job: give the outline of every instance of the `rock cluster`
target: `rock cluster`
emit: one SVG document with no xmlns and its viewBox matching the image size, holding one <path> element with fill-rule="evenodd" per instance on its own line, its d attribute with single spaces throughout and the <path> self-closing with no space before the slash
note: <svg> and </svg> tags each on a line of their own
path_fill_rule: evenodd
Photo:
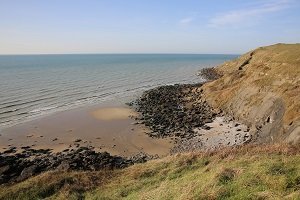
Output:
<svg viewBox="0 0 300 200">
<path fill-rule="evenodd" d="M 123 168 L 133 164 L 135 162 L 142 162 L 141 159 L 148 159 L 147 155 L 142 158 L 140 157 L 136 157 L 136 160 L 132 159 L 123 158 L 118 156 L 113 156 L 106 152 L 95 152 L 92 148 L 84 147 L 80 147 L 77 149 L 68 150 L 61 152 L 57 153 L 53 153 L 49 150 L 42 149 L 38 150 L 27 148 L 22 153 L 18 153 L 12 154 L 4 153 L 0 154 L 0 184 L 10 182 L 21 181 L 26 179 L 32 176 L 48 170 L 89 170 L 110 169 Z"/>
<path fill-rule="evenodd" d="M 200 70 L 199 71 L 197 74 L 197 75 L 202 77 L 208 81 L 216 80 L 217 79 L 221 77 L 221 74 L 217 72 L 216 68 L 212 67 L 213 68 L 204 68 Z"/>
<path fill-rule="evenodd" d="M 177 84 L 175 85 L 161 86 L 144 92 L 142 96 L 132 104 L 140 115 L 140 116 L 136 118 L 139 122 L 144 124 L 153 131 L 147 134 L 152 137 L 166 137 L 175 136 L 183 138 L 189 138 L 193 137 L 194 133 L 193 129 L 202 126 L 206 123 L 210 122 L 215 118 L 216 114 L 206 101 L 201 98 L 202 94 L 202 91 L 200 87 L 203 84 L 187 84 L 181 85 Z"/>
</svg>

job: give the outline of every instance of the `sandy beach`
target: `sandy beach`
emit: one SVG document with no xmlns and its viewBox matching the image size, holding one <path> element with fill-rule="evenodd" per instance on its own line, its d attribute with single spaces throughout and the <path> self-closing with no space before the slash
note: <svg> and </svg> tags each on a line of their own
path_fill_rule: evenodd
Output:
<svg viewBox="0 0 300 200">
<path fill-rule="evenodd" d="M 152 138 L 145 134 L 148 130 L 143 125 L 134 123 L 136 122 L 129 117 L 137 114 L 129 108 L 121 105 L 100 105 L 96 106 L 75 109 L 58 113 L 28 122 L 11 127 L 2 131 L 0 138 L 0 146 L 2 152 L 12 147 L 16 147 L 19 151 L 23 148 L 28 146 L 35 149 L 53 149 L 53 152 L 57 152 L 78 147 L 79 146 L 94 147 L 94 150 L 100 152 L 106 151 L 113 155 L 130 156 L 142 152 L 152 155 L 156 154 L 160 156 L 167 155 L 173 145 L 171 139 L 158 139 Z"/>
</svg>

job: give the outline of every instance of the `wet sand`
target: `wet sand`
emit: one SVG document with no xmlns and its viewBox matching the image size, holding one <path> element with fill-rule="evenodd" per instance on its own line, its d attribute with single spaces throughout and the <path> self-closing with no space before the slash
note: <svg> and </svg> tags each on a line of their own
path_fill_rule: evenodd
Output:
<svg viewBox="0 0 300 200">
<path fill-rule="evenodd" d="M 82 146 L 91 146 L 95 147 L 95 151 L 106 151 L 114 155 L 129 156 L 140 152 L 144 152 L 151 155 L 157 154 L 160 156 L 167 155 L 174 144 L 170 139 L 156 139 L 148 136 L 144 133 L 148 131 L 142 124 L 135 124 L 135 121 L 129 117 L 136 114 L 129 108 L 125 106 L 104 106 L 102 105 L 65 111 L 28 122 L 11 127 L 2 131 L 0 138 L 0 151 L 4 151 L 10 147 L 17 147 L 18 151 L 22 147 L 29 146 L 36 149 L 45 148 L 49 148 L 56 152 L 74 148 L 79 145 Z"/>
</svg>

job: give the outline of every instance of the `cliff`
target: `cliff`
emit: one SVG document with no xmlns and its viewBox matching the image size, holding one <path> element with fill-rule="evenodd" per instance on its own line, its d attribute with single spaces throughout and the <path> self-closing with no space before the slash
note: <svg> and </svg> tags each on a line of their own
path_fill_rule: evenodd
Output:
<svg viewBox="0 0 300 200">
<path fill-rule="evenodd" d="M 250 127 L 252 136 L 259 142 L 275 142 L 283 140 L 290 143 L 296 143 L 300 142 L 300 44 L 277 44 L 271 46 L 261 47 L 245 54 L 235 60 L 226 62 L 215 69 L 221 76 L 221 77 L 204 85 L 203 88 L 206 99 L 214 108 L 221 110 L 246 124 Z"/>
</svg>

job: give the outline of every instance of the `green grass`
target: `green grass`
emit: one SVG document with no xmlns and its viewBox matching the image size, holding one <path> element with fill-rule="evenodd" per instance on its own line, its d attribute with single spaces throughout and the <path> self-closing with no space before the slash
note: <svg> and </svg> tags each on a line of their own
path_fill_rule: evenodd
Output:
<svg viewBox="0 0 300 200">
<path fill-rule="evenodd" d="M 41 199 L 45 198 L 50 199 L 160 199 L 164 200 L 171 199 L 279 199 L 300 199 L 300 148 L 296 147 L 281 145 L 274 145 L 270 146 L 245 146 L 240 148 L 230 149 L 225 149 L 220 151 L 194 154 L 190 153 L 166 157 L 162 159 L 155 160 L 142 164 L 137 164 L 133 166 L 122 170 L 94 172 L 49 172 L 35 177 L 20 183 L 12 185 L 8 185 L 0 187 L 0 199 Z"/>
</svg>

